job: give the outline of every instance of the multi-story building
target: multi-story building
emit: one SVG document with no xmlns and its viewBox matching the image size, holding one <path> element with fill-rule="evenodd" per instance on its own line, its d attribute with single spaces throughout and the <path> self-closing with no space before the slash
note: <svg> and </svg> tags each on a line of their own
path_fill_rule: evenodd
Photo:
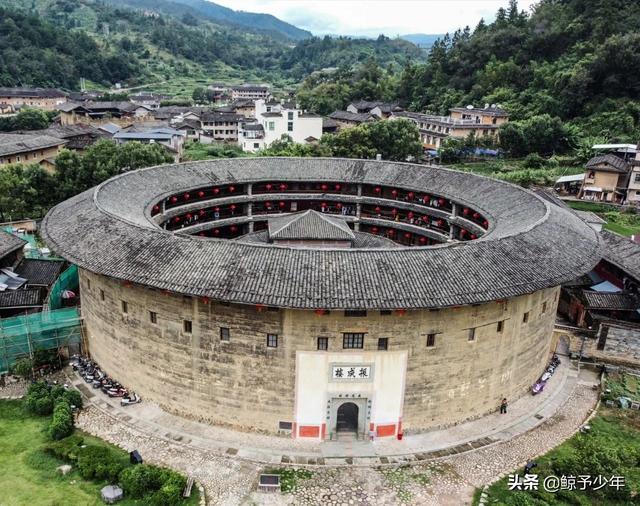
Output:
<svg viewBox="0 0 640 506">
<path fill-rule="evenodd" d="M 0 88 L 0 104 L 4 104 L 7 109 L 10 105 L 14 110 L 20 107 L 31 107 L 51 111 L 55 110 L 58 106 L 67 102 L 67 95 L 63 92 L 57 89 L 41 88 Z"/>
<path fill-rule="evenodd" d="M 269 87 L 265 85 L 260 85 L 242 84 L 244 85 L 235 86 L 231 87 L 231 96 L 232 100 L 240 99 L 263 100 L 267 100 L 270 95 L 269 91 Z"/>
<path fill-rule="evenodd" d="M 263 128 L 263 139 L 247 137 L 247 135 L 260 135 L 258 134 L 247 134 L 247 130 L 243 130 L 240 143 L 245 151 L 254 151 L 268 146 L 273 142 L 280 139 L 285 135 L 289 136 L 295 143 L 308 143 L 317 141 L 322 135 L 323 120 L 321 116 L 303 112 L 292 103 L 265 102 L 264 100 L 256 100 L 256 120 Z M 244 138 L 252 140 L 246 143 L 242 141 Z M 258 130 L 248 130 L 252 132 L 258 132 Z"/>
<path fill-rule="evenodd" d="M 238 134 L 241 122 L 246 118 L 242 115 L 233 113 L 216 112 L 214 111 L 202 112 L 200 119 L 202 126 L 203 133 L 209 137 L 216 141 L 233 142 L 238 142 L 239 137 Z"/>
<path fill-rule="evenodd" d="M 39 135 L 8 133 L 2 133 L 0 136 L 0 167 L 6 165 L 19 163 L 28 164 L 38 163 L 42 165 L 46 168 L 52 170 L 54 166 L 53 160 L 67 141 L 59 138 L 48 135 Z"/>
<path fill-rule="evenodd" d="M 594 157 L 589 160 L 586 165 L 586 171 L 583 183 L 578 196 L 581 199 L 597 201 L 623 203 L 627 194 L 627 189 L 630 183 L 631 165 L 623 159 L 613 154 L 606 154 Z M 636 185 L 640 188 L 640 184 L 634 182 L 633 198 L 637 199 Z"/>
<path fill-rule="evenodd" d="M 478 138 L 490 137 L 497 138 L 499 127 L 508 121 L 508 112 L 494 105 L 486 105 L 485 108 L 475 108 L 471 105 L 464 108 L 451 108 L 451 116 L 443 116 L 405 111 L 393 112 L 391 118 L 403 118 L 413 121 L 418 127 L 423 147 L 427 149 L 436 149 L 440 147 L 444 139 L 450 137 L 460 139 L 465 138 L 470 134 L 474 134 Z"/>
<path fill-rule="evenodd" d="M 628 185 L 627 198 L 627 203 L 633 204 L 637 205 L 640 204 L 640 150 L 637 149 L 636 152 L 635 159 L 631 161 L 631 172 Z M 640 145 L 637 147 L 640 148 Z"/>
</svg>

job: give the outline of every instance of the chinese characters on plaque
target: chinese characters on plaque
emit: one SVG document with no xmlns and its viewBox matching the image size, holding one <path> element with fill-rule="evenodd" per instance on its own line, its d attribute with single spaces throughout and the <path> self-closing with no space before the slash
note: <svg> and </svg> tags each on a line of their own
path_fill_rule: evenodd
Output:
<svg viewBox="0 0 640 506">
<path fill-rule="evenodd" d="M 371 365 L 333 365 L 331 369 L 332 373 L 332 380 L 369 380 L 371 377 Z"/>
</svg>

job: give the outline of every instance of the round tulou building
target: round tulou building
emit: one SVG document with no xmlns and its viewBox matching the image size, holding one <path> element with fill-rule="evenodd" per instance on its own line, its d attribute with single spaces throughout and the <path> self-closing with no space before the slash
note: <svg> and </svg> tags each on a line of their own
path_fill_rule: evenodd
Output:
<svg viewBox="0 0 640 506">
<path fill-rule="evenodd" d="M 494 180 L 441 168 L 399 163 L 339 159 L 247 158 L 155 167 L 122 174 L 55 207 L 45 218 L 41 230 L 50 247 L 80 268 L 82 310 L 90 355 L 113 377 L 166 410 L 192 418 L 245 430 L 292 433 L 293 437 L 329 438 L 341 430 L 384 437 L 454 424 L 495 410 L 503 397 L 513 400 L 526 392 L 548 363 L 560 284 L 589 271 L 601 257 L 597 233 L 572 213 L 518 187 Z"/>
</svg>

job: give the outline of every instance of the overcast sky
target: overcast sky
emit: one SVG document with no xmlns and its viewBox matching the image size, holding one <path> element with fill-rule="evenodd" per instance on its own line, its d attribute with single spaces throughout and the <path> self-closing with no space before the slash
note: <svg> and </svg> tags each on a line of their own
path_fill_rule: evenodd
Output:
<svg viewBox="0 0 640 506">
<path fill-rule="evenodd" d="M 332 34 L 367 36 L 376 36 L 382 33 L 388 36 L 416 33 L 437 34 L 454 31 L 467 25 L 473 28 L 483 16 L 486 21 L 492 20 L 498 8 L 507 6 L 509 0 L 266 0 L 215 0 L 216 3 L 238 10 L 262 13 L 268 13 L 317 35 Z M 519 0 L 520 9 L 528 10 L 534 2 L 530 0 Z"/>
</svg>

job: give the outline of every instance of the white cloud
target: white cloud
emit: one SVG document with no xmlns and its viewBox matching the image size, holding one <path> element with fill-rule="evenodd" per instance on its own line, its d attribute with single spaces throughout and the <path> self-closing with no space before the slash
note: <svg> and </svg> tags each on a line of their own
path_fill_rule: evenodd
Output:
<svg viewBox="0 0 640 506">
<path fill-rule="evenodd" d="M 268 13 L 317 35 L 327 34 L 337 34 L 367 36 L 376 36 L 381 33 L 390 36 L 412 33 L 439 33 L 452 32 L 467 25 L 473 28 L 483 16 L 488 21 L 493 19 L 498 8 L 507 6 L 509 0 L 305 0 L 214 0 L 218 3 L 236 10 L 255 12 Z M 534 2 L 530 0 L 521 0 L 520 9 L 528 9 Z"/>
</svg>

